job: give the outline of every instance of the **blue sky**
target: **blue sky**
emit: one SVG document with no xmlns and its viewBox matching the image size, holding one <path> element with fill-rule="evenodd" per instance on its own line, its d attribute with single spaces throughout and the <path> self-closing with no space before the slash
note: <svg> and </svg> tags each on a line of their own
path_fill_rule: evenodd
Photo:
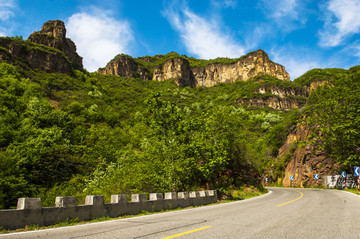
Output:
<svg viewBox="0 0 360 239">
<path fill-rule="evenodd" d="M 261 49 L 265 50 L 272 60 L 283 65 L 293 79 L 314 68 L 347 68 L 360 64 L 360 0 L 223 0 L 160 0 L 156 1 L 140 0 L 30 0 L 0 0 L 0 36 L 9 36 L 22 35 L 25 39 L 34 31 L 38 31 L 44 22 L 57 19 L 64 20 L 67 30 L 67 36 L 75 42 L 79 53 L 83 58 L 85 68 L 91 72 L 103 67 L 117 54 L 124 53 L 135 57 L 148 55 L 165 54 L 172 51 L 203 59 L 212 59 L 218 57 L 236 58 L 250 51 Z"/>
</svg>

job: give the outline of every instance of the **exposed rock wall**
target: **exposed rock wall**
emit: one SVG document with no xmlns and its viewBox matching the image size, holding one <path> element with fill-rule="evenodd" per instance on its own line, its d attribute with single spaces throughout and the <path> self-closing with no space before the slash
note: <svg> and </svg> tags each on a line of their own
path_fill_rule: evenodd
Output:
<svg viewBox="0 0 360 239">
<path fill-rule="evenodd" d="M 193 73 L 190 66 L 188 61 L 183 58 L 179 57 L 174 58 L 170 59 L 163 64 L 159 66 L 154 69 L 153 77 L 152 79 L 156 81 L 162 81 L 166 80 L 175 79 L 176 84 L 179 86 L 195 86 L 194 78 Z"/>
<path fill-rule="evenodd" d="M 39 44 L 41 44 L 58 49 L 61 51 L 63 51 L 68 58 L 76 67 L 81 69 L 83 68 L 82 59 L 77 53 L 75 43 L 70 39 L 66 37 L 66 30 L 64 22 L 58 20 L 53 21 L 49 21 L 44 23 L 40 31 L 32 33 L 28 38 L 29 41 Z"/>
<path fill-rule="evenodd" d="M 327 175 L 336 174 L 336 172 L 339 167 L 335 162 L 335 160 L 325 157 L 325 152 L 315 151 L 314 153 L 314 148 L 310 143 L 308 139 L 311 130 L 309 126 L 305 125 L 298 124 L 295 132 L 289 134 L 286 141 L 283 146 L 279 150 L 279 157 L 283 157 L 287 154 L 291 154 L 291 160 L 286 167 L 285 172 L 285 176 L 283 180 L 283 186 L 291 186 L 290 176 L 294 176 L 293 186 L 315 186 L 316 184 L 314 177 L 315 174 L 319 174 L 320 176 Z M 300 141 L 305 142 L 300 144 L 301 146 L 298 145 L 296 149 L 293 148 L 294 144 Z"/>
<path fill-rule="evenodd" d="M 235 82 L 237 80 L 246 81 L 255 76 L 260 75 L 270 75 L 282 80 L 290 81 L 290 78 L 284 67 L 271 61 L 266 53 L 261 50 L 257 50 L 246 55 L 235 62 L 230 64 L 212 63 L 204 67 L 191 67 L 187 59 L 182 57 L 174 57 L 159 65 L 154 67 L 153 70 L 152 80 L 159 81 L 164 81 L 174 79 L 179 86 L 202 86 L 209 87 L 221 83 Z M 98 70 L 98 73 L 115 75 L 125 77 L 139 77 L 145 79 L 147 78 L 148 73 L 145 67 L 137 63 L 130 57 L 119 55 L 109 62 L 106 67 Z M 146 60 L 146 57 L 141 59 Z"/>
<path fill-rule="evenodd" d="M 265 52 L 261 50 L 257 50 L 248 54 L 244 57 L 239 59 L 237 62 L 229 64 L 221 64 L 217 63 L 213 64 L 210 64 L 205 67 L 199 68 L 192 68 L 195 80 L 196 86 L 207 86 L 207 87 L 222 83 L 235 82 L 233 81 L 239 80 L 246 81 L 255 76 L 260 75 L 270 75 L 282 80 L 290 81 L 290 78 L 284 67 L 271 61 L 268 56 Z"/>
<path fill-rule="evenodd" d="M 140 78 L 147 80 L 149 79 L 149 71 L 143 66 L 142 65 L 135 62 L 132 57 L 124 55 L 119 55 L 109 62 L 105 68 L 100 68 L 97 72 L 101 74 L 113 75 L 121 77 Z"/>
<path fill-rule="evenodd" d="M 271 85 L 267 86 L 265 85 L 255 89 L 257 90 L 253 91 L 259 95 L 257 97 L 249 98 L 245 98 L 236 100 L 236 103 L 242 105 L 246 105 L 250 107 L 262 107 L 260 108 L 269 107 L 278 110 L 290 110 L 294 108 L 301 108 L 305 104 L 305 100 L 308 96 L 308 92 L 302 88 L 290 87 L 286 87 L 275 85 Z"/>
<path fill-rule="evenodd" d="M 21 42 L 15 41 L 9 38 L 0 38 L 0 45 L 3 49 L 0 52 L 0 59 L 4 60 L 11 63 L 14 62 L 21 62 L 25 64 L 31 68 L 45 71 L 50 72 L 68 73 L 72 72 L 72 66 L 65 55 L 61 52 L 54 49 L 48 48 L 44 46 L 40 46 L 27 41 Z"/>
<path fill-rule="evenodd" d="M 276 96 L 271 96 L 267 97 L 263 97 L 246 99 L 238 99 L 235 103 L 242 105 L 246 105 L 250 107 L 258 107 L 263 108 L 268 107 L 272 108 L 276 110 L 290 110 L 295 108 L 299 108 L 303 105 L 302 104 L 298 99 L 289 97 L 287 98 L 283 98 Z"/>
</svg>

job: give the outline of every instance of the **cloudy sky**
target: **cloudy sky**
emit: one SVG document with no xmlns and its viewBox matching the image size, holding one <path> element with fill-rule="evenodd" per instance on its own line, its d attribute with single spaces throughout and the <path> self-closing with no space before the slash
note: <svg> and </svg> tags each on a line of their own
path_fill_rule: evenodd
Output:
<svg viewBox="0 0 360 239">
<path fill-rule="evenodd" d="M 21 36 L 25 39 L 34 31 L 38 31 L 44 22 L 57 19 L 64 20 L 67 30 L 67 36 L 75 42 L 79 53 L 83 58 L 85 68 L 91 72 L 103 67 L 117 54 L 124 53 L 135 57 L 148 55 L 165 54 L 172 51 L 203 59 L 222 57 L 236 58 L 250 51 L 261 49 L 265 50 L 273 61 L 283 64 L 293 80 L 312 68 L 347 68 L 360 64 L 360 0 L 212 0 L 157 0 L 151 1 L 143 0 L 18 0 L 0 0 L 0 36 Z"/>
</svg>

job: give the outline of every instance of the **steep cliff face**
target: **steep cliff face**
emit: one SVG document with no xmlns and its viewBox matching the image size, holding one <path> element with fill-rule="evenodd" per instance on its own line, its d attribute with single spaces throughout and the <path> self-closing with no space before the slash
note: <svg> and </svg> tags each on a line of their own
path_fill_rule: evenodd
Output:
<svg viewBox="0 0 360 239">
<path fill-rule="evenodd" d="M 173 79 L 175 79 L 176 84 L 179 86 L 195 86 L 194 77 L 192 72 L 188 61 L 183 58 L 179 57 L 174 58 L 170 59 L 163 64 L 159 66 L 154 69 L 153 77 L 152 79 L 156 81 L 163 81 Z"/>
<path fill-rule="evenodd" d="M 262 76 L 253 82 L 254 85 L 260 85 L 253 90 L 254 95 L 251 97 L 246 97 L 236 100 L 236 103 L 242 105 L 246 105 L 250 107 L 261 107 L 259 108 L 269 107 L 278 110 L 290 110 L 294 108 L 301 108 L 306 102 L 306 98 L 308 97 L 308 93 L 306 89 L 302 87 L 289 83 L 284 84 L 287 86 L 280 85 L 275 82 L 271 84 L 266 82 L 263 78 L 266 76 Z M 269 78 L 269 76 L 266 77 Z"/>
<path fill-rule="evenodd" d="M 217 63 L 213 64 L 210 64 L 205 67 L 199 68 L 192 68 L 195 80 L 196 86 L 207 86 L 207 87 L 222 83 L 235 82 L 233 81 L 239 80 L 246 81 L 255 76 L 260 75 L 270 75 L 282 80 L 290 81 L 289 74 L 286 72 L 284 67 L 271 61 L 268 56 L 265 52 L 261 50 L 256 50 L 258 51 L 252 52 L 241 58 L 237 62 L 229 64 L 221 64 Z"/>
<path fill-rule="evenodd" d="M 268 107 L 272 108 L 276 110 L 283 110 L 287 111 L 295 108 L 299 108 L 304 104 L 295 98 L 283 98 L 276 96 L 269 96 L 267 97 L 260 98 L 240 99 L 236 100 L 236 103 L 242 105 L 246 105 L 250 107 L 258 107 L 263 108 Z"/>
<path fill-rule="evenodd" d="M 335 162 L 335 160 L 325 157 L 325 152 L 315 151 L 308 139 L 311 130 L 309 126 L 305 125 L 298 124 L 295 132 L 289 134 L 286 141 L 283 146 L 279 150 L 279 157 L 283 157 L 288 154 L 291 155 L 291 159 L 285 169 L 285 176 L 283 180 L 283 186 L 291 186 L 290 176 L 294 176 L 293 186 L 316 186 L 316 181 L 314 178 L 314 174 L 327 175 L 335 174 L 339 167 Z"/>
<path fill-rule="evenodd" d="M 26 65 L 32 69 L 45 71 L 49 72 L 70 73 L 72 72 L 72 64 L 68 60 L 64 53 L 56 49 L 40 45 L 35 44 L 27 41 L 19 41 L 13 40 L 9 38 L 0 38 L 0 59 L 11 63 L 18 62 Z"/>
<path fill-rule="evenodd" d="M 121 77 L 140 78 L 147 80 L 149 77 L 149 72 L 145 67 L 140 64 L 136 63 L 132 57 L 124 55 L 118 55 L 112 60 L 107 64 L 105 68 L 100 68 L 97 72 L 101 74 L 113 75 Z"/>
<path fill-rule="evenodd" d="M 171 53 L 165 56 L 158 55 L 153 57 L 145 57 L 137 58 L 145 65 L 147 65 L 148 71 L 153 71 L 152 80 L 159 81 L 164 81 L 174 79 L 179 86 L 203 86 L 208 87 L 223 83 L 235 82 L 237 80 L 246 81 L 255 76 L 260 75 L 270 75 L 284 81 L 290 81 L 289 74 L 286 72 L 284 67 L 271 61 L 266 53 L 261 50 L 257 50 L 229 63 L 204 63 L 206 60 L 199 60 L 185 56 L 181 56 L 176 53 Z M 104 68 L 97 71 L 102 74 L 110 74 L 128 77 L 135 77 L 144 70 L 138 70 L 142 65 L 137 63 L 132 59 L 128 58 L 125 62 L 120 63 L 120 59 L 114 59 Z M 203 64 L 203 67 L 198 66 L 194 61 Z M 130 60 L 133 67 L 128 67 Z"/>
<path fill-rule="evenodd" d="M 81 69 L 83 68 L 82 59 L 77 53 L 75 43 L 70 39 L 66 37 L 66 30 L 64 22 L 58 20 L 53 21 L 49 21 L 44 23 L 40 31 L 32 33 L 28 38 L 29 41 L 39 44 L 41 44 L 58 49 L 61 51 L 63 51 L 68 58 L 76 67 Z"/>
</svg>

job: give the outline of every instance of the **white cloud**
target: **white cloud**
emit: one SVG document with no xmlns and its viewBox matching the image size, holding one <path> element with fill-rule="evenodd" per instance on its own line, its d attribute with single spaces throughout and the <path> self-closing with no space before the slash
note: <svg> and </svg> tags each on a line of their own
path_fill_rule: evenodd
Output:
<svg viewBox="0 0 360 239">
<path fill-rule="evenodd" d="M 0 0 L 0 8 L 5 7 L 14 8 L 15 6 L 15 0 Z"/>
<path fill-rule="evenodd" d="M 235 8 L 237 6 L 238 2 L 237 0 L 211 0 L 211 4 L 216 7 L 221 8 Z"/>
<path fill-rule="evenodd" d="M 334 47 L 339 45 L 343 43 L 346 38 L 354 34 L 360 33 L 360 0 L 330 0 L 327 5 L 328 16 L 326 20 L 324 25 L 324 29 L 319 32 L 320 40 L 319 45 L 325 47 Z"/>
<path fill-rule="evenodd" d="M 173 2 L 172 6 L 168 6 L 163 13 L 175 30 L 179 32 L 183 43 L 189 53 L 194 54 L 199 58 L 210 59 L 221 57 L 228 57 L 235 58 L 245 54 L 245 48 L 234 40 L 230 34 L 223 30 L 226 28 L 218 25 L 218 21 L 214 20 L 209 17 L 203 18 L 189 10 L 186 5 L 180 6 L 175 2 Z"/>
<path fill-rule="evenodd" d="M 10 10 L 0 10 L 0 20 L 5 21 L 9 19 L 13 16 L 14 16 L 14 13 Z"/>
<path fill-rule="evenodd" d="M 70 17 L 67 22 L 67 36 L 75 42 L 79 55 L 83 57 L 84 66 L 89 72 L 96 71 L 99 67 L 103 67 L 116 55 L 122 53 L 129 54 L 129 46 L 133 38 L 133 33 L 129 24 L 127 21 L 120 21 L 112 17 L 111 16 L 111 12 L 102 10 L 95 8 L 91 8 L 89 11 L 77 13 Z"/>
<path fill-rule="evenodd" d="M 300 27 L 304 25 L 307 20 L 305 7 L 304 7 L 307 1 L 301 0 L 261 0 L 259 3 L 259 7 L 263 9 L 265 14 L 270 20 L 274 22 L 281 27 L 281 31 L 291 31 Z"/>
<path fill-rule="evenodd" d="M 3 25 L 1 26 L 0 27 L 0 36 L 4 36 L 9 34 L 10 32 L 11 25 L 9 22 L 10 19 L 15 16 L 14 11 L 16 7 L 16 5 L 15 0 L 0 0 L 0 25 Z"/>
</svg>

